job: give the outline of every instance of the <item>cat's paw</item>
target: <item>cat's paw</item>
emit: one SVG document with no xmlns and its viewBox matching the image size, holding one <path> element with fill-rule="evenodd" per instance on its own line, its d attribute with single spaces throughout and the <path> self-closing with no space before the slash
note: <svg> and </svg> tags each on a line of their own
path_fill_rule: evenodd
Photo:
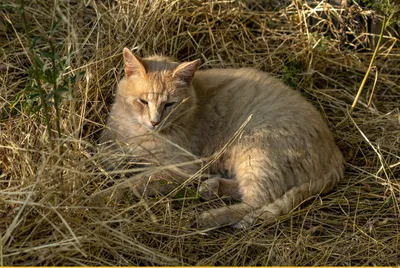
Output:
<svg viewBox="0 0 400 268">
<path fill-rule="evenodd" d="M 198 218 L 196 223 L 197 227 L 204 229 L 219 227 L 218 221 L 214 214 L 212 212 L 207 211 L 200 214 L 200 216 Z"/>
<path fill-rule="evenodd" d="M 217 178 L 213 178 L 205 181 L 201 184 L 198 190 L 199 193 L 202 199 L 206 200 L 210 200 L 215 199 L 218 197 L 219 185 L 219 181 Z"/>
<path fill-rule="evenodd" d="M 272 224 L 277 221 L 277 216 L 270 211 L 262 208 L 262 209 L 252 212 L 243 217 L 243 219 L 237 223 L 231 226 L 234 228 L 239 229 L 246 229 L 250 228 L 254 225 L 259 223 L 263 223 L 264 225 L 268 225 Z"/>
<path fill-rule="evenodd" d="M 200 215 L 197 220 L 197 226 L 201 228 L 215 228 L 220 227 L 231 226 L 241 220 L 242 217 L 238 216 L 238 215 L 237 211 L 233 211 L 232 207 L 227 206 L 229 207 L 223 207 L 206 211 L 201 214 Z"/>
<path fill-rule="evenodd" d="M 249 213 L 251 214 L 246 215 L 242 220 L 237 223 L 231 226 L 234 228 L 237 229 L 248 229 L 252 226 L 255 221 L 255 215 L 254 217 L 253 213 Z"/>
<path fill-rule="evenodd" d="M 136 199 L 140 199 L 144 198 L 153 197 L 160 195 L 164 195 L 172 191 L 178 186 L 175 182 L 171 181 L 158 177 L 154 176 L 148 177 L 140 177 L 130 182 L 130 188 L 133 194 Z"/>
</svg>

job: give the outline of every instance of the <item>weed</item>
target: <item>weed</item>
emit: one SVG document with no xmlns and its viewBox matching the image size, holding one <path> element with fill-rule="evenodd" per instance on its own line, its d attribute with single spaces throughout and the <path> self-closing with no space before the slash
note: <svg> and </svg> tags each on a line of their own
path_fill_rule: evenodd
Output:
<svg viewBox="0 0 400 268">
<path fill-rule="evenodd" d="M 48 33 L 44 33 L 32 28 L 27 20 L 26 13 L 24 7 L 24 1 L 22 1 L 20 9 L 25 33 L 25 38 L 27 45 L 26 50 L 30 65 L 27 69 L 28 81 L 24 89 L 17 93 L 15 98 L 10 107 L 11 108 L 17 107 L 29 115 L 42 115 L 45 121 L 48 137 L 52 147 L 54 138 L 60 139 L 62 136 L 61 119 L 62 121 L 61 107 L 62 101 L 73 95 L 71 91 L 78 78 L 83 73 L 77 74 L 66 73 L 71 61 L 71 53 L 65 51 L 62 39 L 57 38 L 55 34 L 62 22 L 61 18 L 54 17 L 54 22 Z M 53 135 L 56 131 L 57 136 Z"/>
</svg>

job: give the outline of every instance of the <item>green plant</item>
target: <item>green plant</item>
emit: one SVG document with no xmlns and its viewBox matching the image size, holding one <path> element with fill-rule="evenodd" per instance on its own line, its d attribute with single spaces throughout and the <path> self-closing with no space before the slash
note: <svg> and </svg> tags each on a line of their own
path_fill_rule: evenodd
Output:
<svg viewBox="0 0 400 268">
<path fill-rule="evenodd" d="M 291 61 L 284 65 L 284 67 L 282 77 L 283 81 L 288 85 L 293 88 L 295 88 L 299 81 L 300 80 L 299 75 L 299 74 L 303 72 L 303 66 L 301 62 L 295 61 Z"/>
<path fill-rule="evenodd" d="M 26 43 L 27 41 L 26 52 L 30 66 L 27 73 L 28 80 L 24 89 L 17 93 L 15 98 L 10 108 L 17 106 L 23 111 L 30 115 L 42 115 L 44 119 L 50 143 L 52 147 L 54 138 L 62 138 L 61 119 L 61 108 L 62 100 L 73 95 L 71 91 L 79 75 L 71 74 L 67 74 L 66 71 L 71 61 L 71 53 L 63 51 L 63 42 L 55 36 L 55 33 L 61 25 L 61 18 L 55 18 L 50 30 L 48 33 L 38 32 L 38 30 L 32 30 L 27 20 L 24 5 L 24 1 L 22 1 L 20 10 L 23 21 Z M 55 137 L 54 129 L 57 134 Z"/>
</svg>

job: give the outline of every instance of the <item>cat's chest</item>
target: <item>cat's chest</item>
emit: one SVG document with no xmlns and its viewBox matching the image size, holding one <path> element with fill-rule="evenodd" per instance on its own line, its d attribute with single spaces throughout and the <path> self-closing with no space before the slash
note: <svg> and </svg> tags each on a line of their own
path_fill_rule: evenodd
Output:
<svg viewBox="0 0 400 268">
<path fill-rule="evenodd" d="M 226 131 L 226 123 L 229 118 L 226 109 L 217 104 L 209 103 L 201 112 L 200 116 L 195 120 L 195 125 L 192 129 L 192 142 L 198 146 L 196 146 L 199 150 L 199 154 L 203 157 L 208 157 L 212 155 L 222 148 L 224 143 L 228 139 L 226 138 L 229 134 Z"/>
</svg>

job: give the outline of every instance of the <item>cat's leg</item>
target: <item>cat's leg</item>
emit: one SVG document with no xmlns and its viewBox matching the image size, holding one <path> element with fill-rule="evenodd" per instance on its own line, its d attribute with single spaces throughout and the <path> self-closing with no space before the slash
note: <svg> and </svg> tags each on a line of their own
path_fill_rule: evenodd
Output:
<svg viewBox="0 0 400 268">
<path fill-rule="evenodd" d="M 176 166 L 170 164 L 170 168 L 156 172 L 150 176 L 140 176 L 133 178 L 129 184 L 135 196 L 139 197 L 137 198 L 155 196 L 159 194 L 164 195 L 169 193 L 175 189 L 187 180 L 201 168 L 200 162 L 196 162 L 194 163 L 190 163 L 186 165 Z M 184 163 L 185 158 L 182 162 Z"/>
<path fill-rule="evenodd" d="M 202 213 L 199 217 L 197 221 L 199 227 L 204 228 L 211 228 L 216 227 L 229 226 L 233 225 L 242 220 L 244 216 L 249 214 L 254 208 L 245 203 L 240 203 L 233 205 L 207 211 Z"/>
<path fill-rule="evenodd" d="M 293 187 L 282 196 L 273 202 L 265 205 L 258 209 L 244 216 L 242 220 L 233 226 L 235 228 L 242 229 L 250 227 L 256 220 L 261 220 L 265 224 L 271 224 L 275 222 L 278 216 L 289 213 L 293 209 L 310 196 L 312 196 L 310 190 L 312 187 L 309 181 L 298 186 Z"/>
<path fill-rule="evenodd" d="M 235 224 L 241 221 L 248 214 L 260 208 L 264 205 L 271 202 L 276 199 L 280 192 L 284 193 L 284 189 L 281 188 L 277 179 L 276 168 L 273 168 L 271 161 L 266 154 L 264 150 L 259 149 L 255 144 L 247 144 L 247 146 L 238 146 L 231 149 L 233 150 L 227 166 L 233 167 L 232 172 L 235 177 L 237 191 L 240 192 L 242 203 L 224 207 L 205 212 L 199 217 L 199 226 L 208 228 Z M 218 191 L 223 189 L 219 186 Z"/>
<path fill-rule="evenodd" d="M 169 174 L 164 173 L 162 174 L 157 174 L 147 177 L 142 177 L 136 178 L 131 182 L 129 183 L 130 189 L 133 193 L 136 198 L 140 198 L 160 195 L 164 195 L 169 193 L 175 189 L 180 185 L 180 182 L 173 179 Z"/>
<path fill-rule="evenodd" d="M 235 179 L 215 178 L 210 178 L 203 182 L 200 186 L 198 191 L 201 197 L 206 200 L 210 200 L 225 196 L 225 197 L 229 197 L 235 200 L 240 200 L 241 197 L 239 189 L 239 184 Z"/>
<path fill-rule="evenodd" d="M 256 220 L 261 220 L 265 224 L 271 224 L 275 222 L 278 216 L 282 215 L 287 214 L 293 209 L 309 198 L 320 194 L 324 194 L 332 190 L 338 181 L 339 175 L 334 174 L 327 180 L 320 180 L 308 181 L 304 182 L 299 185 L 293 187 L 287 191 L 280 197 L 273 202 L 265 205 L 258 209 L 248 214 L 239 222 L 232 227 L 241 229 L 250 227 Z M 337 173 L 335 170 L 331 173 Z"/>
<path fill-rule="evenodd" d="M 118 184 L 113 187 L 108 189 L 104 194 L 108 197 L 117 202 L 124 200 L 134 201 L 135 200 L 139 200 L 143 198 L 165 195 L 177 188 L 180 184 L 177 182 L 170 180 L 153 176 L 140 177 L 136 176 L 137 177 L 132 177 Z"/>
</svg>

